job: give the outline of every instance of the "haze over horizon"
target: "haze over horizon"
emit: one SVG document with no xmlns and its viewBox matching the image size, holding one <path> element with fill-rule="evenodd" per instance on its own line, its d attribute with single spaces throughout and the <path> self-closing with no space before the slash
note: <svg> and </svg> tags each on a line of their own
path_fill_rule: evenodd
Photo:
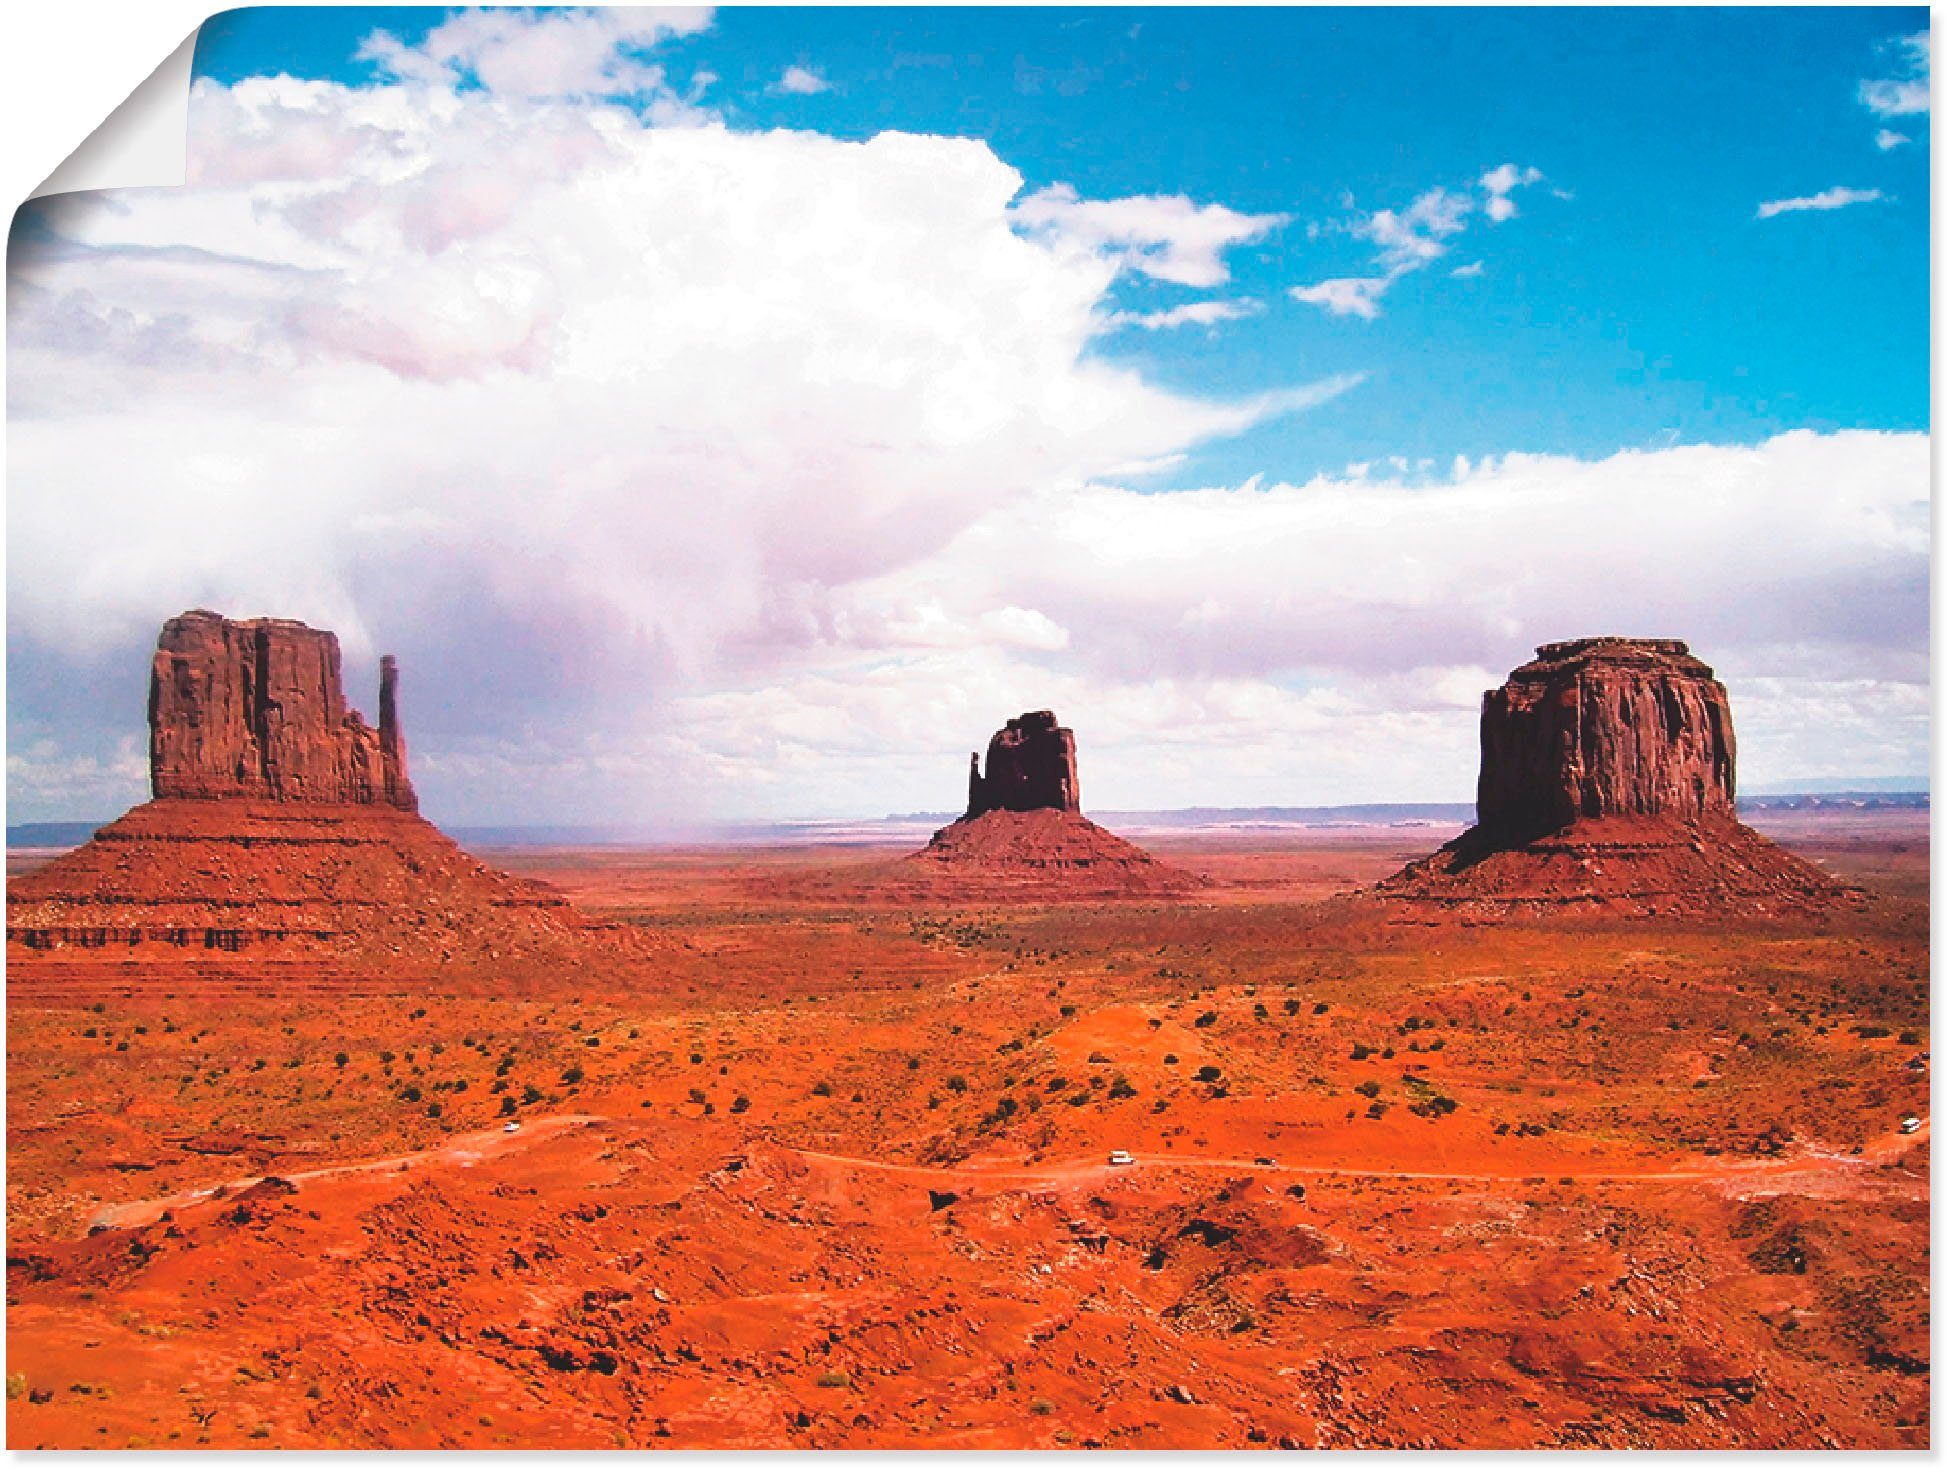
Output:
<svg viewBox="0 0 1947 1472">
<path fill-rule="evenodd" d="M 53 199 L 21 212 L 10 254 L 9 823 L 108 816 L 146 796 L 143 719 L 149 652 L 161 620 L 190 607 L 301 619 L 341 634 L 353 702 L 373 710 L 380 652 L 398 654 L 415 783 L 443 823 L 646 824 L 949 810 L 963 794 L 966 757 L 1009 715 L 1049 706 L 1078 732 L 1086 806 L 1106 810 L 1471 800 L 1480 694 L 1543 642 L 1601 633 L 1683 637 L 1731 689 L 1746 793 L 1928 769 L 1930 34 L 1924 9 L 1672 12 L 1331 12 L 232 11 L 206 26 L 197 57 L 188 188 Z"/>
</svg>

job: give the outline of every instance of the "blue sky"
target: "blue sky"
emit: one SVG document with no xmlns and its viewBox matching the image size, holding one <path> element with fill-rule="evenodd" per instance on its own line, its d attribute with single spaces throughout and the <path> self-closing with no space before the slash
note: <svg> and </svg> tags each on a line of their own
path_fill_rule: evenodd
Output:
<svg viewBox="0 0 1947 1472">
<path fill-rule="evenodd" d="M 341 634 L 351 697 L 370 705 L 379 653 L 399 656 L 417 791 L 440 821 L 662 823 L 943 809 L 960 799 L 966 752 L 1017 711 L 1053 707 L 1079 735 L 1089 803 L 1104 808 L 1465 800 L 1474 786 L 1480 694 L 1543 642 L 1605 632 L 1687 638 L 1731 688 L 1746 790 L 1924 772 L 1930 747 L 1929 36 L 1924 9 L 403 10 L 332 8 L 233 11 L 201 32 L 185 187 L 65 197 L 24 210 L 9 251 L 8 797 L 19 819 L 108 816 L 145 790 L 142 687 L 157 625 L 187 607 L 298 618 Z"/>
<path fill-rule="evenodd" d="M 680 90 L 700 70 L 718 76 L 703 95 L 735 129 L 802 128 L 853 139 L 892 129 L 983 138 L 1035 188 L 1066 183 L 1088 198 L 1173 193 L 1291 222 L 1229 253 L 1232 281 L 1221 295 L 1264 303 L 1261 314 L 1215 326 L 1120 332 L 1094 348 L 1188 394 L 1234 396 L 1348 372 L 1367 378 L 1328 412 L 1278 420 L 1195 452 L 1152 486 L 1211 484 L 1259 474 L 1294 479 L 1379 457 L 1474 459 L 1516 450 L 1586 455 L 1668 443 L 1754 443 L 1787 428 L 1928 428 L 1928 118 L 1906 118 L 1912 145 L 1882 151 L 1859 85 L 1901 70 L 1888 42 L 1927 28 L 1924 7 L 1820 9 L 721 9 L 708 29 L 656 48 Z M 1504 160 L 1541 170 L 1546 181 L 1520 192 L 1518 217 L 1490 230 L 1477 221 L 1436 266 L 1399 283 L 1374 321 L 1333 315 L 1287 297 L 1290 286 L 1368 271 L 1372 248 L 1338 228 L 1361 211 L 1404 207 L 1429 189 L 1464 187 Z M 222 82 L 279 71 L 362 84 L 375 72 L 354 53 L 374 28 L 415 42 L 446 13 L 435 9 L 271 8 L 227 12 L 203 28 L 195 69 Z M 1882 192 L 1879 202 L 1757 219 L 1762 201 L 1811 196 L 1833 185 Z M 1129 311 L 1157 311 L 1209 294 L 1137 276 L 1117 284 Z M 810 69 L 829 89 L 805 96 L 775 86 L 789 66 Z M 1457 281 L 1448 272 L 1478 260 L 1482 274 Z"/>
</svg>

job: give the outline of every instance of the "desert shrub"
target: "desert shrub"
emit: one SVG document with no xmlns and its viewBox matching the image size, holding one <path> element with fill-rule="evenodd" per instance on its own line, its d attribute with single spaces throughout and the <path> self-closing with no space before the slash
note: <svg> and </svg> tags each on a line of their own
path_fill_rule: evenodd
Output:
<svg viewBox="0 0 1947 1472">
<path fill-rule="evenodd" d="M 1114 1080 L 1109 1088 L 1108 1097 L 1113 1100 L 1134 1097 L 1137 1091 L 1124 1076 L 1118 1075 Z"/>
<path fill-rule="evenodd" d="M 585 1078 L 585 1072 L 579 1064 L 574 1064 L 565 1069 L 561 1076 L 562 1083 L 566 1085 L 577 1085 Z"/>
<path fill-rule="evenodd" d="M 948 1076 L 946 1080 L 946 1087 L 951 1091 L 957 1093 L 965 1093 L 969 1087 L 967 1079 L 962 1075 L 957 1073 Z"/>
<path fill-rule="evenodd" d="M 1355 1086 L 1355 1091 L 1369 1099 L 1376 1098 L 1381 1091 L 1381 1084 L 1374 1080 L 1366 1080 Z"/>
<path fill-rule="evenodd" d="M 833 1087 L 830 1082 L 821 1080 L 813 1086 L 811 1093 L 817 1097 L 830 1097 L 833 1092 Z"/>
<path fill-rule="evenodd" d="M 741 1114 L 748 1111 L 752 1104 L 748 1097 L 740 1094 L 733 1101 L 731 1105 L 731 1114 Z"/>
<path fill-rule="evenodd" d="M 1204 1065 L 1197 1070 L 1196 1077 L 1200 1082 L 1215 1082 L 1221 1077 L 1222 1071 L 1217 1065 Z"/>
<path fill-rule="evenodd" d="M 1194 1026 L 1202 1028 L 1214 1025 L 1218 1018 L 1218 1014 L 1213 1010 L 1208 1010 L 1195 1017 Z"/>
<path fill-rule="evenodd" d="M 850 1376 L 843 1371 L 829 1370 L 821 1373 L 816 1380 L 816 1384 L 822 1388 L 846 1388 L 852 1384 Z"/>
</svg>

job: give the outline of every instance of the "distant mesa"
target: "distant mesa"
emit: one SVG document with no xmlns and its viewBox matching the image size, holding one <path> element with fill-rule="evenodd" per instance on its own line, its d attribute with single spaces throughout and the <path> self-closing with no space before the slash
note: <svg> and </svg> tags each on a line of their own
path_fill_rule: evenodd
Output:
<svg viewBox="0 0 1947 1472">
<path fill-rule="evenodd" d="M 1116 893 L 1170 893 L 1198 886 L 1200 878 L 1157 861 L 1151 854 L 1082 817 L 1075 736 L 1049 711 L 1037 711 L 1010 719 L 988 744 L 985 774 L 976 753 L 971 766 L 968 809 L 961 818 L 936 833 L 927 847 L 896 866 L 906 876 L 958 881 L 975 889 L 1028 887 Z"/>
<path fill-rule="evenodd" d="M 160 946 L 218 951 L 373 952 L 403 956 L 511 955 L 581 927 L 572 909 L 552 889 L 498 873 L 472 859 L 418 814 L 399 717 L 397 661 L 382 659 L 378 729 L 345 703 L 336 635 L 282 619 L 232 620 L 197 609 L 164 624 L 151 667 L 149 713 L 151 801 L 135 808 L 84 844 L 8 885 L 8 949 L 98 951 Z"/>
<path fill-rule="evenodd" d="M 1819 908 L 1855 893 L 1737 821 L 1735 799 L 1736 746 L 1727 691 L 1681 640 L 1598 637 L 1546 645 L 1483 700 L 1476 825 L 1433 855 L 1381 882 L 1378 894 L 1415 906 L 1479 914 L 1578 907 L 1633 913 L 1784 912 Z"/>
</svg>

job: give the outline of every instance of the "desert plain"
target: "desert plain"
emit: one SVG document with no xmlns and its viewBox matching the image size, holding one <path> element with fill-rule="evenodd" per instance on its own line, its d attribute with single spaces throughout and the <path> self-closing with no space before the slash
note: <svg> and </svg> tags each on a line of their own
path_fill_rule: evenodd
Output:
<svg viewBox="0 0 1947 1472">
<path fill-rule="evenodd" d="M 1431 918 L 1376 902 L 1366 889 L 1457 830 L 1360 827 L 1141 835 L 1155 857 L 1206 882 L 1172 896 L 918 895 L 853 883 L 911 845 L 503 849 L 483 859 L 559 889 L 595 927 L 577 949 L 454 961 L 163 948 L 8 951 L 8 1444 L 15 1447 L 1925 1447 L 1928 1443 L 1927 813 L 1834 805 L 1755 816 L 1769 835 L 1866 895 L 1860 904 L 1808 916 Z M 10 853 L 10 878 L 50 856 Z"/>
</svg>

